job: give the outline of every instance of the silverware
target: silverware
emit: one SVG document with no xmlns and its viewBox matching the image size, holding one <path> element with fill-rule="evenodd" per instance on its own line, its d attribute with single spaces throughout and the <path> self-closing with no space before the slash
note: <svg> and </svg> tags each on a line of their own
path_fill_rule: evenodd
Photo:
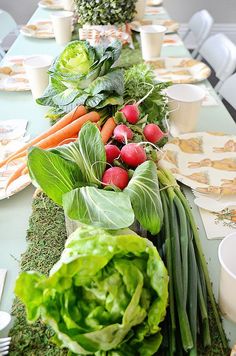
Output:
<svg viewBox="0 0 236 356">
<path fill-rule="evenodd" d="M 0 269 L 0 301 L 1 303 L 1 299 L 3 291 L 5 280 L 6 275 L 7 271 L 6 269 Z"/>
<path fill-rule="evenodd" d="M 11 338 L 9 337 L 5 337 L 7 338 L 0 338 L 0 356 L 7 355 L 9 351 L 10 342 Z"/>
</svg>

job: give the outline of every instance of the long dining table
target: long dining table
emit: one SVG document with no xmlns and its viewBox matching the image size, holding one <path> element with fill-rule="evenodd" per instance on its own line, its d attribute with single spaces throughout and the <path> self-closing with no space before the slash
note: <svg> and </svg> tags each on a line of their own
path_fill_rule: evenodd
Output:
<svg viewBox="0 0 236 356">
<path fill-rule="evenodd" d="M 33 195 L 35 188 L 31 185 L 22 191 L 11 197 L 0 201 L 0 268 L 7 268 L 7 276 L 1 301 L 0 302 L 0 310 L 11 312 L 11 308 L 14 296 L 14 287 L 15 281 L 19 272 L 19 262 L 21 254 L 26 250 L 26 235 L 31 209 Z M 20 119 L 24 119 L 28 120 L 27 132 L 33 137 L 49 127 L 49 122 L 44 116 L 48 108 L 37 105 L 34 101 L 30 92 L 2 92 L 0 94 L 0 120 Z M 218 292 L 220 267 L 217 252 L 220 240 L 208 240 L 206 236 L 202 220 L 197 207 L 194 203 L 194 197 L 190 189 L 185 186 L 185 193 L 192 207 L 192 211 L 199 229 L 202 245 L 207 262 L 216 300 L 218 299 Z M 236 134 L 236 125 L 224 105 L 220 102 L 217 106 L 202 107 L 197 128 L 198 131 L 218 131 L 232 134 Z M 54 39 L 41 39 L 25 37 L 20 34 L 8 52 L 6 56 L 44 54 L 49 54 L 56 56 L 64 49 L 56 43 Z M 183 44 L 178 46 L 163 46 L 161 54 L 162 57 L 172 56 L 175 57 L 191 57 L 190 53 Z M 236 325 L 223 318 L 223 325 L 231 347 L 236 341 Z M 32 17 L 29 22 L 30 23 L 43 19 L 49 19 L 51 11 L 46 9 L 38 8 Z M 164 9 L 161 14 L 152 17 L 170 18 L 168 14 Z M 10 328 L 0 332 L 0 336 L 6 336 Z M 210 83 L 206 79 L 203 83 L 210 88 Z M 217 94 L 213 94 L 217 99 Z"/>
</svg>

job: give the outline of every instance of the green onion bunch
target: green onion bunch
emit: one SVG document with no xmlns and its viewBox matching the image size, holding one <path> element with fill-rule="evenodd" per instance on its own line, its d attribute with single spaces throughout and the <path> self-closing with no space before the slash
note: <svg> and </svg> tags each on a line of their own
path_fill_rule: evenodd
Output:
<svg viewBox="0 0 236 356">
<path fill-rule="evenodd" d="M 193 356 L 198 354 L 197 347 L 199 343 L 204 347 L 213 346 L 210 324 L 209 305 L 211 307 L 221 340 L 222 348 L 227 349 L 227 341 L 222 326 L 219 314 L 214 297 L 206 263 L 203 253 L 197 227 L 195 223 L 191 210 L 185 197 L 170 172 L 161 169 L 158 173 L 164 216 L 163 227 L 159 237 L 162 240 L 159 246 L 159 251 L 164 259 L 169 273 L 169 314 L 167 320 L 167 333 L 168 355 L 189 355 Z"/>
</svg>

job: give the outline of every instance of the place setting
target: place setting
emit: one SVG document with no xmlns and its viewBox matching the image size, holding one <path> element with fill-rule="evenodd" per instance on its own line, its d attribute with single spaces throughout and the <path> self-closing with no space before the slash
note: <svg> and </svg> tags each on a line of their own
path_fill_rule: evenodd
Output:
<svg viewBox="0 0 236 356">
<path fill-rule="evenodd" d="M 8 56 L 2 65 L 1 63 L 0 70 L 0 91 L 26 91 L 30 90 L 28 79 L 24 68 L 23 63 L 26 57 L 24 56 L 9 56 L 9 58 Z"/>
<path fill-rule="evenodd" d="M 179 27 L 179 23 L 173 20 L 167 19 L 150 20 L 146 19 L 141 19 L 143 20 L 136 20 L 132 22 L 131 23 L 130 25 L 132 30 L 136 32 L 140 32 L 141 27 L 147 25 L 160 25 L 166 27 L 166 34 L 170 34 L 175 33 L 178 31 Z"/>
<path fill-rule="evenodd" d="M 39 0 L 38 6 L 41 8 L 49 10 L 60 10 L 73 11 L 74 9 L 74 4 L 73 0 L 41 0 L 40 2 Z"/>
<path fill-rule="evenodd" d="M 176 84 L 165 90 L 168 98 L 168 103 L 170 111 L 170 133 L 173 137 L 169 141 L 163 148 L 159 163 L 161 167 L 169 169 L 178 181 L 191 188 L 196 198 L 194 202 L 200 208 L 200 212 L 206 233 L 208 239 L 219 239 L 234 231 L 236 227 L 234 217 L 236 206 L 236 136 L 219 132 L 198 132 L 197 127 L 202 104 L 205 98 L 206 92 L 202 87 L 189 84 Z"/>
<path fill-rule="evenodd" d="M 41 0 L 40 2 L 39 0 L 38 6 L 45 9 L 54 10 L 62 10 L 64 9 L 63 5 L 63 1 L 61 0 Z"/>
<path fill-rule="evenodd" d="M 23 36 L 41 39 L 51 39 L 55 37 L 54 35 L 52 21 L 50 20 L 39 20 L 41 21 L 36 21 L 36 22 L 25 25 L 20 29 L 20 31 Z"/>
<path fill-rule="evenodd" d="M 163 1 L 161 0 L 147 0 L 146 5 L 149 6 L 161 6 L 163 3 Z"/>
<path fill-rule="evenodd" d="M 141 45 L 142 51 L 142 55 L 145 62 L 151 65 L 156 76 L 159 81 L 185 84 L 190 83 L 195 83 L 200 82 L 208 78 L 211 72 L 210 68 L 204 63 L 200 61 L 187 57 L 183 58 L 179 57 L 160 57 L 161 49 L 165 42 L 166 27 L 160 25 L 156 25 L 147 25 L 141 26 L 140 31 Z M 155 46 L 152 45 L 153 41 L 155 41 Z"/>
</svg>

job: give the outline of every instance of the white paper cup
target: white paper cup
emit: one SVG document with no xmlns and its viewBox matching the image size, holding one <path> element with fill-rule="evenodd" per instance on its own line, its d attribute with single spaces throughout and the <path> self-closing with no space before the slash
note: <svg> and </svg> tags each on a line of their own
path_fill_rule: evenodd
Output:
<svg viewBox="0 0 236 356">
<path fill-rule="evenodd" d="M 187 84 L 177 84 L 171 86 L 165 90 L 168 98 L 168 105 L 170 112 L 170 120 L 171 132 L 180 133 L 186 133 L 191 132 L 196 130 L 199 113 L 201 108 L 201 104 L 205 96 L 205 90 L 195 85 Z"/>
<path fill-rule="evenodd" d="M 220 279 L 219 292 L 219 304 L 222 314 L 228 319 L 236 323 L 236 262 L 236 233 L 232 233 L 224 238 L 221 242 L 218 249 L 218 255 L 221 267 Z"/>
<path fill-rule="evenodd" d="M 62 2 L 64 10 L 69 11 L 74 11 L 75 7 L 75 5 L 74 0 L 63 0 Z"/>
<path fill-rule="evenodd" d="M 24 66 L 29 82 L 33 97 L 35 99 L 41 96 L 46 88 L 49 82 L 49 78 L 48 71 L 52 63 L 53 59 L 53 57 L 48 55 L 37 55 L 35 56 L 29 57 L 24 60 Z"/>
<path fill-rule="evenodd" d="M 144 18 L 146 5 L 146 0 L 138 0 L 136 3 L 135 7 L 136 13 L 134 19 L 137 20 L 142 20 Z"/>
<path fill-rule="evenodd" d="M 144 26 L 140 26 L 141 46 L 142 52 L 142 56 L 144 60 L 154 60 L 158 57 L 160 56 L 163 40 L 166 29 L 166 27 L 159 25 L 146 25 Z"/>
<path fill-rule="evenodd" d="M 65 11 L 60 11 L 62 12 L 57 12 L 51 15 L 52 22 L 53 26 L 53 30 L 55 37 L 56 42 L 60 45 L 65 45 L 69 42 L 70 42 L 72 35 L 72 22 L 73 12 Z"/>
</svg>

